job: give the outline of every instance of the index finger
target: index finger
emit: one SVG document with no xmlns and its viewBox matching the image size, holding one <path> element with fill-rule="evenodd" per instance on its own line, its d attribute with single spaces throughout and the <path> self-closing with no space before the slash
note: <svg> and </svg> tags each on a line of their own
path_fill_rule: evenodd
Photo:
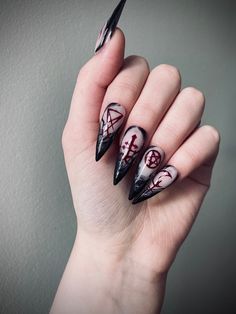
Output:
<svg viewBox="0 0 236 314">
<path fill-rule="evenodd" d="M 75 136 L 78 139 L 86 140 L 92 142 L 96 137 L 100 110 L 105 93 L 108 86 L 118 73 L 124 61 L 125 38 L 123 33 L 120 29 L 116 29 L 115 33 L 109 43 L 88 61 L 82 68 L 79 73 L 73 96 L 67 123 L 67 127 L 72 132 L 71 136 Z"/>
</svg>

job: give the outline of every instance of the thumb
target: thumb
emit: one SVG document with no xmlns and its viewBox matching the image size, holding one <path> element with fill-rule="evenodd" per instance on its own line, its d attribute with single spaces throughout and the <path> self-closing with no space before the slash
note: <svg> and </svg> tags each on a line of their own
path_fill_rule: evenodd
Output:
<svg viewBox="0 0 236 314">
<path fill-rule="evenodd" d="M 105 93 L 108 86 L 119 72 L 124 60 L 125 38 L 123 33 L 120 29 L 116 29 L 110 41 L 105 44 L 102 49 L 89 60 L 82 68 L 79 73 L 71 104 L 68 120 L 65 127 L 62 140 L 64 149 L 65 149 L 65 144 L 71 144 L 79 141 L 80 151 L 91 144 L 96 141 L 98 129 L 100 110 Z"/>
</svg>

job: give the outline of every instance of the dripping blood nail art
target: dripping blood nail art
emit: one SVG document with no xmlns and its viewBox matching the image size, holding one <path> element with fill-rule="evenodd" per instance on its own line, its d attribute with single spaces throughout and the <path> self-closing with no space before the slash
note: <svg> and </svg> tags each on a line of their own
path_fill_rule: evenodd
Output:
<svg viewBox="0 0 236 314">
<path fill-rule="evenodd" d="M 118 23 L 124 7 L 126 0 L 121 0 L 113 12 L 111 16 L 105 24 L 101 30 L 98 37 L 95 48 L 94 52 L 97 53 L 111 38 L 115 30 Z"/>
<path fill-rule="evenodd" d="M 160 147 L 154 146 L 150 146 L 145 152 L 140 163 L 139 163 L 130 191 L 129 196 L 129 200 L 133 199 L 137 194 L 141 192 L 147 182 L 150 178 L 153 173 L 158 169 L 163 160 L 164 156 L 164 152 Z"/>
<path fill-rule="evenodd" d="M 127 129 L 121 142 L 120 149 L 117 161 L 116 160 L 116 165 L 114 175 L 114 185 L 115 185 L 123 178 L 130 168 L 135 159 L 138 155 L 144 144 L 145 138 L 146 138 L 146 134 L 145 130 L 139 127 L 135 126 L 132 126 Z"/>
<path fill-rule="evenodd" d="M 96 150 L 96 161 L 98 161 L 105 153 L 109 148 L 110 147 L 124 120 L 126 112 L 124 107 L 121 105 L 117 103 L 110 103 L 106 108 L 104 112 L 101 120 L 100 125 L 97 141 Z"/>
<path fill-rule="evenodd" d="M 133 202 L 131 203 L 135 204 L 143 201 L 155 195 L 163 190 L 172 184 L 177 178 L 178 174 L 177 170 L 174 166 L 168 165 L 161 170 L 152 178 L 150 180 L 144 189 L 141 193 L 141 194 L 134 198 Z"/>
</svg>

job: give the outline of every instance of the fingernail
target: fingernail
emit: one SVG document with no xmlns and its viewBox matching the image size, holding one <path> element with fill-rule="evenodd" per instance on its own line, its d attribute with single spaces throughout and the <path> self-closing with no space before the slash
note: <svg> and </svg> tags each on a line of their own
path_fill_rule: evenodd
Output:
<svg viewBox="0 0 236 314">
<path fill-rule="evenodd" d="M 178 174 L 177 169 L 173 166 L 167 165 L 152 178 L 151 177 L 150 181 L 144 189 L 144 191 L 134 199 L 132 203 L 136 204 L 150 198 L 165 189 L 173 183 L 177 178 Z"/>
<path fill-rule="evenodd" d="M 139 163 L 130 191 L 129 196 L 129 200 L 133 199 L 137 194 L 141 192 L 147 182 L 150 178 L 153 173 L 157 170 L 163 160 L 164 156 L 164 152 L 160 147 L 154 146 L 150 146 L 145 152 L 140 163 Z"/>
<path fill-rule="evenodd" d="M 146 131 L 143 129 L 139 127 L 135 126 L 132 126 L 127 129 L 121 142 L 120 149 L 117 161 L 116 160 L 116 165 L 114 175 L 114 185 L 116 185 L 126 174 L 132 165 L 135 159 L 142 148 L 143 147 L 146 136 Z"/>
<path fill-rule="evenodd" d="M 101 30 L 98 37 L 95 48 L 95 53 L 99 51 L 111 38 L 115 30 L 118 23 L 124 7 L 126 0 L 121 0 L 113 12 L 111 16 L 105 24 Z"/>
<path fill-rule="evenodd" d="M 125 117 L 126 112 L 124 107 L 121 105 L 117 103 L 110 103 L 106 108 L 104 112 L 101 120 L 100 125 L 97 141 L 96 150 L 96 161 L 100 160 L 100 159 L 110 147 L 123 122 Z"/>
</svg>

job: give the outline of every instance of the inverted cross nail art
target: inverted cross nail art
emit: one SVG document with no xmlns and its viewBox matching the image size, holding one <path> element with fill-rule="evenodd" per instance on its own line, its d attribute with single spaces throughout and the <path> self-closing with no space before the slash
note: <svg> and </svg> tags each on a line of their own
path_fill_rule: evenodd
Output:
<svg viewBox="0 0 236 314">
<path fill-rule="evenodd" d="M 99 132 L 97 140 L 96 151 L 96 161 L 98 161 L 105 153 L 108 150 L 112 143 L 122 124 L 124 120 L 126 112 L 124 107 L 121 105 L 117 103 L 110 103 L 106 108 L 103 114 L 100 124 Z"/>
<path fill-rule="evenodd" d="M 115 185 L 123 178 L 130 168 L 135 159 L 142 148 L 143 147 L 146 136 L 146 134 L 145 130 L 139 127 L 135 126 L 131 126 L 131 127 L 127 129 L 122 140 L 118 157 L 116 164 L 114 175 L 114 185 Z"/>
<path fill-rule="evenodd" d="M 129 195 L 129 200 L 130 200 L 135 197 L 138 193 L 140 193 L 151 176 L 159 167 L 164 157 L 164 152 L 160 147 L 154 146 L 150 146 L 145 152 L 140 163 L 139 163 L 135 176 L 134 181 L 133 181 Z"/>
<path fill-rule="evenodd" d="M 163 190 L 172 184 L 177 178 L 178 174 L 177 169 L 173 166 L 167 165 L 152 178 L 150 180 L 140 195 L 139 195 L 135 198 L 134 199 L 132 203 L 135 204 L 143 201 L 155 195 Z"/>
<path fill-rule="evenodd" d="M 111 16 L 105 24 L 101 30 L 98 37 L 95 48 L 95 53 L 99 51 L 111 38 L 115 30 L 118 23 L 124 7 L 126 0 L 121 0 L 113 12 Z"/>
</svg>

